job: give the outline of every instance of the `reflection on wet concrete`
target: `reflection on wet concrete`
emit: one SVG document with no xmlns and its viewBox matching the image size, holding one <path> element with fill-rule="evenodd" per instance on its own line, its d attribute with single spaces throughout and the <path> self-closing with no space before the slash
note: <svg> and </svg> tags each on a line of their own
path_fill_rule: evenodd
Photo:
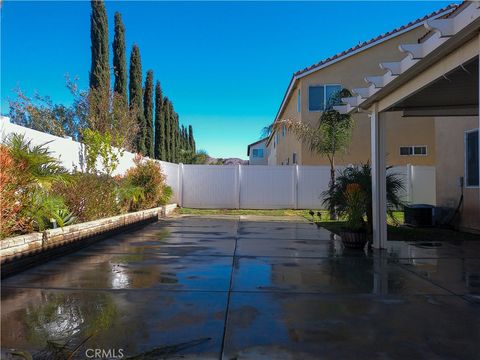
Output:
<svg viewBox="0 0 480 360">
<path fill-rule="evenodd" d="M 390 242 L 387 252 L 348 251 L 343 248 L 339 239 L 328 232 L 304 222 L 268 222 L 199 218 L 171 218 L 130 233 L 117 235 L 77 252 L 23 272 L 2 281 L 2 351 L 13 347 L 35 353 L 44 348 L 47 341 L 68 341 L 75 345 L 89 339 L 74 358 L 85 358 L 85 348 L 123 349 L 126 356 L 162 349 L 176 348 L 177 344 L 195 344 L 191 346 L 180 347 L 165 358 L 210 359 L 384 359 L 443 358 L 474 359 L 480 351 L 480 243 L 414 243 Z"/>
<path fill-rule="evenodd" d="M 227 329 L 225 351 L 226 359 L 258 358 L 262 354 L 268 354 L 271 359 L 384 359 L 474 359 L 478 356 L 480 336 L 478 322 L 480 313 L 478 308 L 456 297 L 448 296 L 420 296 L 416 295 L 390 298 L 358 296 L 337 296 L 331 297 L 315 294 L 269 293 L 234 293 L 231 298 L 230 325 Z M 254 311 L 247 326 L 236 326 L 236 322 L 243 323 L 241 314 L 252 305 L 255 304 Z"/>
<path fill-rule="evenodd" d="M 218 358 L 221 338 L 217 335 L 223 331 L 225 311 L 227 297 L 226 293 L 212 293 L 204 292 L 198 293 L 159 291 L 103 291 L 23 289 L 11 289 L 2 290 L 2 346 L 9 348 L 26 349 L 33 353 L 42 349 L 45 345 L 46 340 L 54 340 L 61 343 L 68 340 L 78 342 L 92 335 L 86 346 L 90 348 L 111 349 L 123 349 L 125 353 L 131 355 L 147 351 L 157 347 L 207 337 L 212 340 L 185 351 L 190 352 L 201 353 L 207 358 Z M 80 353 L 78 358 L 85 358 L 85 353 Z"/>
</svg>

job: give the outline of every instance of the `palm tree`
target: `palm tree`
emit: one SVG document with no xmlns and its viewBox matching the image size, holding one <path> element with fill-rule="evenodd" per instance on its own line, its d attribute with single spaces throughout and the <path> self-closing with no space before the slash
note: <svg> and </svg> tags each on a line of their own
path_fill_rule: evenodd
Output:
<svg viewBox="0 0 480 360">
<path fill-rule="evenodd" d="M 332 95 L 328 101 L 325 109 L 322 113 L 317 123 L 313 126 L 298 120 L 282 119 L 276 122 L 270 127 L 264 128 L 264 132 L 275 131 L 279 131 L 284 126 L 295 134 L 299 140 L 307 144 L 311 151 L 327 158 L 330 165 L 330 187 L 335 187 L 335 163 L 336 155 L 346 151 L 350 142 L 353 125 L 352 115 L 348 114 L 341 114 L 332 107 L 341 103 L 341 98 L 351 96 L 350 90 L 342 89 Z M 330 214 L 332 219 L 336 217 L 334 208 L 330 208 Z"/>
<path fill-rule="evenodd" d="M 64 202 L 63 198 L 52 194 L 50 190 L 53 184 L 60 182 L 66 182 L 70 181 L 70 175 L 51 154 L 45 144 L 37 145 L 32 145 L 30 140 L 27 141 L 24 135 L 14 134 L 7 139 L 6 144 L 10 155 L 13 161 L 13 166 L 11 170 L 15 184 L 9 184 L 15 187 L 14 199 L 10 199 L 21 205 L 20 216 L 26 219 L 29 228 L 42 231 L 50 225 L 51 219 L 54 219 L 58 225 L 63 226 L 71 223 L 73 219 Z"/>
<path fill-rule="evenodd" d="M 33 187 L 40 187 L 49 189 L 54 182 L 61 181 L 68 181 L 70 176 L 65 168 L 62 167 L 58 160 L 53 157 L 46 146 L 48 143 L 37 145 L 32 145 L 31 140 L 27 140 L 23 134 L 18 134 L 14 133 L 7 139 L 6 144 L 7 147 L 16 167 L 16 171 L 20 173 L 19 175 L 24 186 Z"/>
<path fill-rule="evenodd" d="M 373 227 L 372 220 L 372 192 L 371 167 L 369 163 L 365 163 L 358 166 L 349 167 L 343 170 L 336 178 L 336 183 L 321 195 L 324 197 L 323 203 L 330 209 L 335 208 L 339 215 L 345 215 L 347 204 L 345 196 L 346 190 L 348 184 L 359 184 L 365 194 L 366 204 L 365 203 L 367 221 L 369 232 L 371 232 Z M 404 204 L 400 197 L 400 193 L 404 188 L 402 179 L 396 174 L 392 173 L 388 173 L 386 177 L 387 207 L 387 213 L 393 219 L 393 211 L 397 210 L 403 206 Z M 387 166 L 387 170 L 391 168 Z"/>
</svg>

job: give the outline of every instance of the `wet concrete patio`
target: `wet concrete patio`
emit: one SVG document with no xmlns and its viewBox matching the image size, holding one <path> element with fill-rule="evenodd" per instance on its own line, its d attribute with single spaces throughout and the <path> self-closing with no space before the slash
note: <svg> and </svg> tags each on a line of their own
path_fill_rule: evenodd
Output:
<svg viewBox="0 0 480 360">
<path fill-rule="evenodd" d="M 13 348 L 36 353 L 45 348 L 47 340 L 74 347 L 88 338 L 74 358 L 86 358 L 86 349 L 108 349 L 122 352 L 125 358 L 157 349 L 146 358 L 233 359 L 478 359 L 480 355 L 480 242 L 458 243 L 408 243 L 390 242 L 388 251 L 372 253 L 344 250 L 340 242 L 327 231 L 304 221 L 277 222 L 267 218 L 243 217 L 179 217 L 161 221 L 134 232 L 117 235 L 75 253 L 33 268 L 3 281 L 1 299 L 2 351 Z"/>
</svg>

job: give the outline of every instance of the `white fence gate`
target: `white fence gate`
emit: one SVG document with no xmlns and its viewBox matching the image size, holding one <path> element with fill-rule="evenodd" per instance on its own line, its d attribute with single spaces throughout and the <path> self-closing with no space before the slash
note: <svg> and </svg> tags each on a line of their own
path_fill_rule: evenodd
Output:
<svg viewBox="0 0 480 360">
<path fill-rule="evenodd" d="M 323 207 L 321 194 L 328 188 L 330 173 L 329 166 L 302 166 L 298 165 L 288 166 L 236 165 L 188 165 L 176 164 L 160 161 L 161 167 L 167 178 L 167 184 L 173 188 L 173 201 L 184 207 L 203 208 L 280 209 L 284 208 L 305 209 L 318 209 Z M 70 139 L 51 135 L 9 123 L 8 118 L 2 117 L 0 121 L 1 140 L 13 133 L 21 133 L 35 145 L 48 142 L 48 147 L 67 169 L 82 169 L 81 156 L 83 145 Z M 406 202 L 436 205 L 435 186 L 435 166 L 397 166 L 388 171 L 395 173 L 404 180 L 405 191 L 401 196 Z M 124 152 L 114 174 L 121 174 L 134 165 L 134 153 Z"/>
</svg>

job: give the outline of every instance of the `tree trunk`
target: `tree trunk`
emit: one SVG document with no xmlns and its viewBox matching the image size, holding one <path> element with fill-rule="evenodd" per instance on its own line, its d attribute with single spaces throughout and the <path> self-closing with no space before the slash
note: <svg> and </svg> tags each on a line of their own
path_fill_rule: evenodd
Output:
<svg viewBox="0 0 480 360">
<path fill-rule="evenodd" d="M 330 163 L 330 183 L 329 185 L 331 190 L 335 185 L 335 163 L 334 158 L 331 158 Z M 335 207 L 333 207 L 330 209 L 330 220 L 336 220 L 338 219 Z"/>
</svg>

